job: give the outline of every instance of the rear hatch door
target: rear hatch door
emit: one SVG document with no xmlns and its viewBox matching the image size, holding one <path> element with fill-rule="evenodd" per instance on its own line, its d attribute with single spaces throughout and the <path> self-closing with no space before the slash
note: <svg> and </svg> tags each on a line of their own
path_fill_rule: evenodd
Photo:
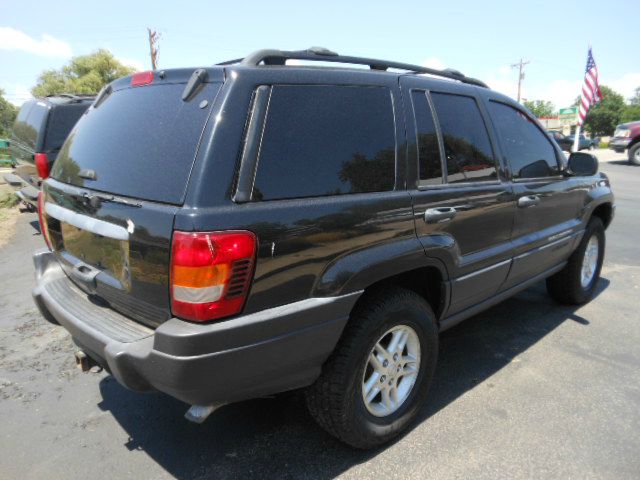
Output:
<svg viewBox="0 0 640 480">
<path fill-rule="evenodd" d="M 106 303 L 114 309 L 147 325 L 156 326 L 170 317 L 169 278 L 170 247 L 175 214 L 184 201 L 189 177 L 211 108 L 220 86 L 219 82 L 205 82 L 186 102 L 181 98 L 190 72 L 170 71 L 149 85 L 132 87 L 127 80 L 113 83 L 111 91 L 99 98 L 81 119 L 66 140 L 54 165 L 51 176 L 44 184 L 44 203 L 46 226 L 54 250 L 68 277 L 95 302 Z"/>
</svg>

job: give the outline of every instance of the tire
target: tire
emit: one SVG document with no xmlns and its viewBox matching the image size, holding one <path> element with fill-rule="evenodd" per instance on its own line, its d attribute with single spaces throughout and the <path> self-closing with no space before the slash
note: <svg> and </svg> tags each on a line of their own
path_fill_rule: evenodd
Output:
<svg viewBox="0 0 640 480">
<path fill-rule="evenodd" d="M 588 148 L 590 150 L 588 151 L 593 151 L 595 150 L 595 146 L 594 144 L 590 144 Z"/>
<path fill-rule="evenodd" d="M 412 291 L 396 287 L 374 291 L 361 300 L 352 313 L 348 324 L 335 350 L 325 363 L 321 374 L 315 383 L 306 389 L 305 393 L 308 410 L 322 428 L 345 443 L 360 449 L 368 449 L 384 444 L 400 434 L 411 423 L 426 400 L 437 362 L 438 348 L 438 331 L 435 315 L 425 299 Z M 372 380 L 373 374 L 379 374 L 372 369 L 371 356 L 383 357 L 373 348 L 384 344 L 386 338 L 392 339 L 395 332 L 407 331 L 410 339 L 400 352 L 400 361 L 409 357 L 409 346 L 419 345 L 419 361 L 411 362 L 418 367 L 412 387 L 405 389 L 404 401 L 397 402 L 395 411 L 373 414 L 371 408 L 385 404 L 381 393 L 376 395 L 369 403 L 363 398 L 364 379 Z M 410 372 L 406 377 L 392 372 L 388 377 L 380 375 L 371 382 L 373 394 L 376 388 L 389 391 L 396 387 L 396 398 L 402 398 L 401 390 L 404 382 L 413 377 Z M 409 364 L 401 366 L 393 358 L 385 372 L 410 370 Z M 398 386 L 386 390 L 392 382 Z M 389 342 L 386 348 L 393 349 Z"/>
<path fill-rule="evenodd" d="M 574 305 L 582 304 L 590 300 L 593 296 L 600 274 L 604 257 L 605 245 L 605 233 L 603 224 L 600 218 L 592 217 L 588 224 L 581 242 L 570 257 L 567 264 L 563 269 L 546 280 L 547 289 L 552 298 L 561 304 Z M 590 260 L 584 253 L 591 244 L 593 238 L 598 246 L 597 256 L 592 254 L 589 258 L 594 258 L 593 268 L 585 273 L 593 272 L 583 277 L 583 263 Z"/>
<path fill-rule="evenodd" d="M 640 142 L 638 142 L 631 147 L 628 152 L 628 157 L 629 161 L 631 164 L 640 166 Z"/>
</svg>

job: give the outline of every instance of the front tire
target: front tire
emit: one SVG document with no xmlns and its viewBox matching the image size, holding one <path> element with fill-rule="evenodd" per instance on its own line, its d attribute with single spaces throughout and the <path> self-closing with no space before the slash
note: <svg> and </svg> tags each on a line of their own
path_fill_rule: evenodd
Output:
<svg viewBox="0 0 640 480">
<path fill-rule="evenodd" d="M 628 153 L 628 157 L 629 161 L 631 164 L 640 166 L 640 142 L 638 142 L 629 149 Z"/>
<path fill-rule="evenodd" d="M 316 382 L 306 390 L 307 405 L 311 414 L 322 428 L 342 441 L 356 448 L 367 449 L 384 444 L 400 434 L 416 416 L 420 408 L 425 402 L 434 373 L 438 354 L 438 332 L 435 316 L 425 299 L 412 291 L 396 287 L 372 292 L 355 308 L 336 348 L 323 367 L 322 373 Z"/>
<path fill-rule="evenodd" d="M 600 274 L 604 257 L 605 245 L 605 233 L 603 224 L 600 218 L 592 217 L 588 224 L 581 242 L 571 256 L 563 269 L 546 280 L 547 289 L 552 298 L 561 304 L 576 305 L 589 301 L 593 296 Z"/>
</svg>

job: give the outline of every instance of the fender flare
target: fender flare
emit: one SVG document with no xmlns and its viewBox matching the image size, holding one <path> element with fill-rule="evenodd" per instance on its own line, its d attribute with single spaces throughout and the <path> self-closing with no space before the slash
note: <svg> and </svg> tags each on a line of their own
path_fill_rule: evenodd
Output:
<svg viewBox="0 0 640 480">
<path fill-rule="evenodd" d="M 322 272 L 315 284 L 311 296 L 337 296 L 364 289 L 378 282 L 387 278 L 424 267 L 435 267 L 439 272 L 443 282 L 447 283 L 449 276 L 445 264 L 437 259 L 426 255 L 421 243 L 416 237 L 397 239 L 391 242 L 374 245 L 365 249 L 350 252 L 336 259 Z"/>
</svg>

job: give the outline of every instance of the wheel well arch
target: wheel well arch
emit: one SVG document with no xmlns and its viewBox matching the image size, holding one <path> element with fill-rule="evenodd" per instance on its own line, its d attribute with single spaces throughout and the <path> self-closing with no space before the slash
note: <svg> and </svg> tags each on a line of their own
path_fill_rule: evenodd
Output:
<svg viewBox="0 0 640 480">
<path fill-rule="evenodd" d="M 436 266 L 425 266 L 397 274 L 378 281 L 366 287 L 363 293 L 353 308 L 354 310 L 363 302 L 367 302 L 379 292 L 391 286 L 401 287 L 412 291 L 423 297 L 431 307 L 438 321 L 444 312 L 447 303 L 448 293 L 442 272 Z"/>
<path fill-rule="evenodd" d="M 592 213 L 591 217 L 596 217 L 600 218 L 605 228 L 607 228 L 611 222 L 613 214 L 613 209 L 612 204 L 607 202 L 597 206 Z"/>
<path fill-rule="evenodd" d="M 635 145 L 639 143 L 640 143 L 640 135 L 634 137 L 630 143 L 629 144 L 627 148 L 631 148 Z"/>
</svg>

